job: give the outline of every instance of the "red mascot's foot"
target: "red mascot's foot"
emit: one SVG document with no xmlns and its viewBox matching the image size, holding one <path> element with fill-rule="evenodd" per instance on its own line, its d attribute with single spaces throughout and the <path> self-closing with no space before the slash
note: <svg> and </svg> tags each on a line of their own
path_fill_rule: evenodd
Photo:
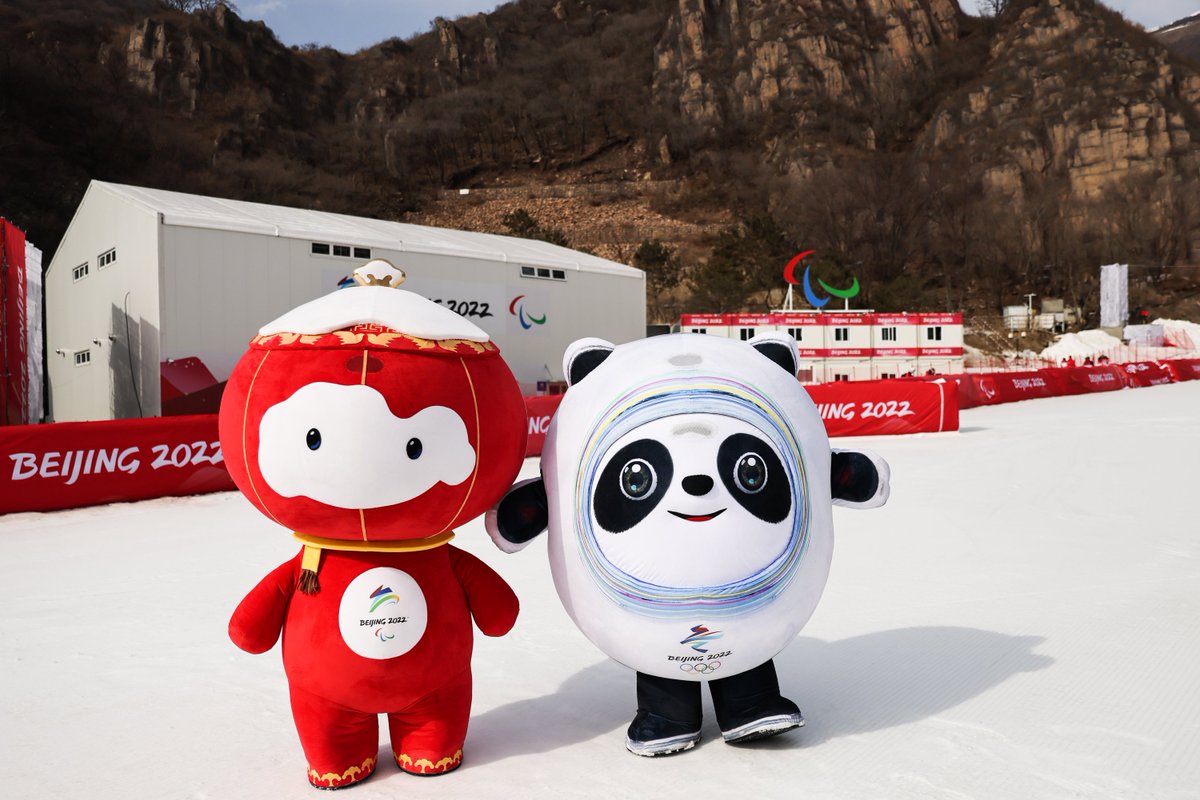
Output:
<svg viewBox="0 0 1200 800">
<path fill-rule="evenodd" d="M 424 756 L 413 757 L 404 753 L 394 754 L 397 766 L 406 773 L 424 776 L 432 776 L 446 774 L 458 768 L 462 764 L 463 752 L 460 748 L 453 755 L 439 758 L 431 758 Z"/>
<path fill-rule="evenodd" d="M 327 771 L 322 772 L 309 766 L 308 778 L 310 783 L 313 787 L 323 789 L 339 789 L 359 783 L 367 779 L 373 772 L 376 766 L 376 760 L 373 756 L 364 760 L 361 765 L 353 765 L 340 772 Z"/>
</svg>

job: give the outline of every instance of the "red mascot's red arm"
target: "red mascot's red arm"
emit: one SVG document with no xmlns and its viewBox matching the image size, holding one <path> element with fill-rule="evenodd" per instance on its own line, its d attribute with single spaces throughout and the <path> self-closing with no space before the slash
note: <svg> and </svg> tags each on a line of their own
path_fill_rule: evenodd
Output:
<svg viewBox="0 0 1200 800">
<path fill-rule="evenodd" d="M 281 565 L 269 574 L 242 600 L 231 617 L 228 630 L 231 639 L 240 649 L 256 654 L 265 652 L 273 647 L 280 635 L 288 605 L 295 588 L 298 574 L 300 555 Z"/>
<path fill-rule="evenodd" d="M 519 610 L 518 598 L 506 582 L 494 571 L 475 556 L 448 545 L 452 571 L 465 592 L 470 611 L 479 629 L 487 636 L 503 636 L 514 626 Z"/>
</svg>

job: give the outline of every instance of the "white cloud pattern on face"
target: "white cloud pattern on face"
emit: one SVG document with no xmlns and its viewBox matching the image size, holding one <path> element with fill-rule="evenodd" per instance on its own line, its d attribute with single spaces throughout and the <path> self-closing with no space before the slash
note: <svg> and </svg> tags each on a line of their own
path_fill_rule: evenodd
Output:
<svg viewBox="0 0 1200 800">
<path fill-rule="evenodd" d="M 259 468 L 269 488 L 284 497 L 304 496 L 333 507 L 353 509 L 386 507 L 419 497 L 439 482 L 457 486 L 469 477 L 475 466 L 475 453 L 469 442 L 466 425 L 458 414 L 445 406 L 430 406 L 405 419 L 393 416 L 382 394 L 370 387 L 319 382 L 304 386 L 290 397 L 268 409 L 260 422 Z"/>
</svg>

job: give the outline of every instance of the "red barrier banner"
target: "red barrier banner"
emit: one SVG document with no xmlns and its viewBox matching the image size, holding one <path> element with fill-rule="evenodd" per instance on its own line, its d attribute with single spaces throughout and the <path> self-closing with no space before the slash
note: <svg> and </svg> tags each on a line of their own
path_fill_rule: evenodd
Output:
<svg viewBox="0 0 1200 800">
<path fill-rule="evenodd" d="M 62 509 L 167 496 L 198 494 L 235 488 L 225 468 L 218 438 L 217 415 L 88 422 L 73 422 L 0 428 L 0 513 Z"/>
<path fill-rule="evenodd" d="M 1168 370 L 1175 381 L 1179 381 L 1200 380 L 1200 360 L 1190 359 L 1163 361 L 1162 366 Z"/>
<path fill-rule="evenodd" d="M 1127 384 L 1122 367 L 1115 365 L 1105 365 L 1107 366 L 1058 368 L 1043 370 L 1060 389 L 1060 394 L 1067 395 L 1112 391 L 1124 389 Z"/>
<path fill-rule="evenodd" d="M 563 395 L 546 395 L 540 396 L 525 397 L 525 401 L 528 423 L 527 434 L 526 457 L 540 455 L 543 447 L 550 421 L 562 400 Z"/>
<path fill-rule="evenodd" d="M 958 397 L 954 383 L 950 381 L 881 380 L 860 382 L 836 382 L 805 387 L 817 406 L 829 436 L 849 436 L 904 434 L 958 430 L 959 425 Z"/>
<path fill-rule="evenodd" d="M 1119 366 L 1124 373 L 1124 377 L 1127 385 L 1136 388 L 1166 384 L 1175 381 L 1173 374 L 1164 364 L 1153 362 L 1130 362 Z"/>
</svg>

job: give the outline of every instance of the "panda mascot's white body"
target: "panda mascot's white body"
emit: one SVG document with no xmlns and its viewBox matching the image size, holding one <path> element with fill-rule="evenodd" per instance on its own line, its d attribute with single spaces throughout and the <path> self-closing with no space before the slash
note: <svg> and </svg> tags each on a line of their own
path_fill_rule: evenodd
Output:
<svg viewBox="0 0 1200 800">
<path fill-rule="evenodd" d="M 868 507 L 882 505 L 888 495 L 888 466 L 878 458 L 858 453 L 833 454 L 817 409 L 796 378 L 796 347 L 790 336 L 770 335 L 745 342 L 702 335 L 676 334 L 645 339 L 617 347 L 594 338 L 574 343 L 563 358 L 570 386 L 550 425 L 542 455 L 542 480 L 518 484 L 488 517 L 488 527 L 500 548 L 512 552 L 548 526 L 551 569 L 559 596 L 574 622 L 606 655 L 638 671 L 639 714 L 630 728 L 626 746 L 639 755 L 658 755 L 690 748 L 699 739 L 699 682 L 709 682 L 719 722 L 727 742 L 760 738 L 803 724 L 799 709 L 780 695 L 771 659 L 795 637 L 814 611 L 828 578 L 833 546 L 832 502 Z M 841 474 L 839 486 L 831 489 L 831 470 Z"/>
</svg>

